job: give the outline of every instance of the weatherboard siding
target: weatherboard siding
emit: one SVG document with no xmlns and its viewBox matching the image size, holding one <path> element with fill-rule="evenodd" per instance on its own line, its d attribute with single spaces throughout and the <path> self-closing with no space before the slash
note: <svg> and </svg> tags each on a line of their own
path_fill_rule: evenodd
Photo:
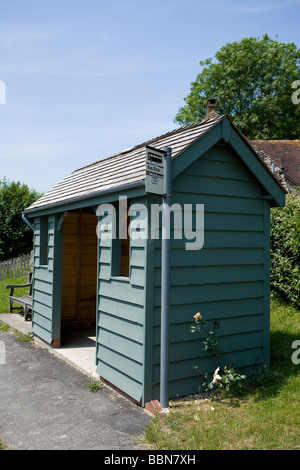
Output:
<svg viewBox="0 0 300 470">
<path fill-rule="evenodd" d="M 202 351 L 202 346 L 197 333 L 191 334 L 190 327 L 193 323 L 193 315 L 200 311 L 204 319 L 217 319 L 221 325 L 218 334 L 220 339 L 221 357 L 221 367 L 234 363 L 237 368 L 262 365 L 267 359 L 267 345 L 265 337 L 267 333 L 266 308 L 266 265 L 267 261 L 266 242 L 269 233 L 265 233 L 267 208 L 263 198 L 263 190 L 254 177 L 233 151 L 221 144 L 213 147 L 172 182 L 172 204 L 204 204 L 204 247 L 200 250 L 185 250 L 186 240 L 172 239 L 171 245 L 170 302 L 170 397 L 198 391 L 199 383 L 199 376 L 192 367 L 197 366 L 203 372 L 212 372 L 218 365 L 214 356 Z M 159 398 L 160 344 L 160 273 L 161 251 L 160 242 L 156 240 L 154 258 L 154 296 L 152 393 L 154 398 Z"/>
<path fill-rule="evenodd" d="M 33 282 L 33 310 L 32 329 L 33 333 L 47 342 L 51 344 L 53 338 L 59 337 L 59 326 L 57 320 L 54 319 L 56 312 L 60 310 L 60 299 L 59 294 L 53 295 L 54 289 L 56 288 L 60 278 L 59 275 L 55 278 L 55 272 L 54 268 L 55 262 L 55 250 L 58 257 L 60 250 L 60 242 L 56 227 L 57 225 L 57 218 L 54 216 L 48 216 L 48 229 L 46 235 L 48 239 L 48 247 L 47 264 L 41 265 L 40 261 L 41 237 L 41 222 L 40 218 L 36 218 L 34 222 L 35 229 L 34 234 L 34 248 L 33 267 L 34 271 Z"/>
<path fill-rule="evenodd" d="M 130 243 L 130 274 L 128 278 L 119 276 L 112 276 L 112 265 L 114 244 L 111 239 L 99 240 L 98 301 L 96 359 L 97 367 L 97 373 L 104 379 L 140 403 L 143 399 L 143 385 L 144 363 L 143 359 L 144 335 L 145 262 L 146 248 L 146 240 L 134 240 L 131 236 Z M 105 217 L 105 223 L 111 227 L 107 228 L 107 232 L 111 229 L 112 217 Z"/>
</svg>

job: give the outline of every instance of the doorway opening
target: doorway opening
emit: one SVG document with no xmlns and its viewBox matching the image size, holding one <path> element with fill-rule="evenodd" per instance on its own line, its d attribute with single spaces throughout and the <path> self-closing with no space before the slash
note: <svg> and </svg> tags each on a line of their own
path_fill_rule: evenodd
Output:
<svg viewBox="0 0 300 470">
<path fill-rule="evenodd" d="M 97 241 L 96 228 L 98 220 L 96 215 L 91 207 L 85 208 L 68 212 L 64 220 L 63 227 L 62 273 L 61 308 L 61 348 L 68 349 L 78 349 L 85 350 L 85 354 L 95 363 L 96 327 L 97 270 Z"/>
</svg>

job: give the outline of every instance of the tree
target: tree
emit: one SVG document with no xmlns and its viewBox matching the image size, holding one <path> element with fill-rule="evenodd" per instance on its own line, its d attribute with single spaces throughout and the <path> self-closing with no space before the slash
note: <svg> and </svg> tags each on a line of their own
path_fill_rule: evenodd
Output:
<svg viewBox="0 0 300 470">
<path fill-rule="evenodd" d="M 219 113 L 226 114 L 231 117 L 238 128 L 251 139 L 298 139 L 300 135 L 300 105 L 293 103 L 292 96 L 295 91 L 292 87 L 293 83 L 300 79 L 300 49 L 293 43 L 283 43 L 270 39 L 266 34 L 261 38 L 243 38 L 240 42 L 226 43 L 216 54 L 214 63 L 211 58 L 199 62 L 203 68 L 191 86 L 191 91 L 185 99 L 186 105 L 180 108 L 174 121 L 184 126 L 200 121 L 204 118 L 207 99 L 218 99 Z"/>
<path fill-rule="evenodd" d="M 22 219 L 21 211 L 34 202 L 40 195 L 35 190 L 27 188 L 28 186 L 19 182 L 10 182 L 5 179 L 0 180 L 0 261 L 29 253 L 32 249 L 33 241 L 33 232 Z"/>
</svg>

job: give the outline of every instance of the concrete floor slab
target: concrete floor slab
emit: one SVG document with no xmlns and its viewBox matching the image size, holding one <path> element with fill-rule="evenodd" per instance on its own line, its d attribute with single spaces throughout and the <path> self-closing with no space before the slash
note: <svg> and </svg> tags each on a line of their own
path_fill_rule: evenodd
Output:
<svg viewBox="0 0 300 470">
<path fill-rule="evenodd" d="M 96 341 L 95 330 L 88 330 L 84 331 L 74 331 L 64 333 L 62 348 L 54 348 L 35 337 L 34 339 L 35 343 L 41 347 L 47 348 L 50 352 L 64 360 L 85 374 L 94 377 L 100 377 L 96 372 L 95 360 L 96 350 Z M 9 324 L 11 328 L 19 331 L 24 334 L 31 333 L 32 322 L 24 320 L 24 315 L 17 313 L 0 314 L 0 321 Z"/>
</svg>

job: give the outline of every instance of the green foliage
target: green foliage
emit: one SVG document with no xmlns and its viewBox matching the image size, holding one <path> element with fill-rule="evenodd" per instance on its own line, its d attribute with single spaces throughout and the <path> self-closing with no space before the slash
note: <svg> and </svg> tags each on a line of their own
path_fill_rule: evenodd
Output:
<svg viewBox="0 0 300 470">
<path fill-rule="evenodd" d="M 32 231 L 22 219 L 21 212 L 36 200 L 40 196 L 35 190 L 27 188 L 28 186 L 19 182 L 9 182 L 4 178 L 0 183 L 0 261 L 16 257 L 23 254 L 29 253 L 32 249 L 33 236 Z"/>
<path fill-rule="evenodd" d="M 0 450 L 9 450 L 7 445 L 6 445 L 4 441 L 2 441 L 1 437 L 0 439 Z"/>
<path fill-rule="evenodd" d="M 218 99 L 220 114 L 228 114 L 240 130 L 251 139 L 298 139 L 300 134 L 300 106 L 292 103 L 292 96 L 293 92 L 292 83 L 300 78 L 300 49 L 293 43 L 283 43 L 270 39 L 266 34 L 261 38 L 243 38 L 240 42 L 226 43 L 216 54 L 214 63 L 211 58 L 200 62 L 202 70 L 191 85 L 191 91 L 185 99 L 186 105 L 180 108 L 174 121 L 182 125 L 188 125 L 202 120 L 205 115 L 207 99 Z"/>
<path fill-rule="evenodd" d="M 6 289 L 5 287 L 10 281 L 6 279 L 1 281 L 0 282 L 0 314 L 3 313 L 8 313 L 9 311 L 9 297 L 10 289 Z M 27 277 L 24 276 L 20 277 L 13 280 L 13 284 L 25 284 L 26 282 L 26 278 Z M 28 287 L 24 288 L 18 288 L 17 292 L 20 297 L 27 295 L 28 295 Z M 22 310 L 22 307 L 20 307 L 20 310 Z M 1 314 L 0 316 L 0 322 L 1 320 Z"/>
<path fill-rule="evenodd" d="M 291 360 L 292 349 L 291 345 L 295 338 L 300 338 L 299 310 L 274 297 L 271 300 L 271 318 L 270 331 L 271 361 L 272 373 L 265 369 L 251 375 L 251 387 L 247 387 L 248 380 L 242 380 L 243 385 L 234 396 L 218 392 L 202 396 L 194 395 L 170 400 L 170 412 L 167 417 L 158 415 L 152 420 L 145 433 L 146 441 L 155 450 L 285 450 L 299 450 L 299 433 L 300 411 L 299 403 L 300 389 L 300 365 L 294 365 Z M 278 430 L 282 432 L 273 432 Z"/>
<path fill-rule="evenodd" d="M 29 342 L 33 341 L 33 336 L 32 338 L 31 333 L 24 334 L 18 331 L 16 333 L 16 341 L 21 342 Z"/>
<path fill-rule="evenodd" d="M 89 391 L 94 392 L 99 391 L 102 387 L 102 382 L 96 379 L 92 379 L 87 383 Z"/>
<path fill-rule="evenodd" d="M 282 208 L 271 209 L 271 260 L 270 281 L 272 290 L 300 309 L 300 195 L 296 194 L 287 196 L 286 206 Z"/>
<path fill-rule="evenodd" d="M 0 331 L 9 331 L 10 329 L 10 325 L 6 323 L 2 323 L 0 320 Z"/>
<path fill-rule="evenodd" d="M 266 379 L 272 375 L 272 372 L 265 367 L 263 368 L 255 368 L 248 376 L 237 371 L 232 367 L 228 368 L 225 365 L 223 372 L 220 372 L 219 366 L 213 374 L 206 373 L 202 375 L 201 389 L 204 391 L 209 391 L 216 388 L 224 392 L 228 392 L 236 394 L 243 392 L 254 390 L 266 383 Z"/>
<path fill-rule="evenodd" d="M 215 320 L 212 327 L 213 328 L 208 331 L 205 327 L 210 323 L 203 319 L 201 314 L 199 312 L 194 316 L 195 324 L 191 326 L 191 332 L 193 333 L 197 331 L 202 333 L 203 331 L 205 334 L 205 338 L 202 338 L 203 350 L 212 353 L 218 354 L 219 341 L 216 334 L 216 331 L 219 327 L 219 323 Z"/>
<path fill-rule="evenodd" d="M 219 374 L 219 366 L 216 370 L 212 377 L 208 374 L 204 374 L 201 386 L 204 391 L 212 390 L 215 387 L 223 391 L 228 392 L 232 392 L 241 389 L 243 385 L 243 383 L 247 378 L 247 376 L 239 373 L 233 367 L 229 369 L 225 365 L 222 377 Z"/>
<path fill-rule="evenodd" d="M 191 326 L 191 333 L 199 332 L 200 333 L 205 333 L 205 337 L 200 337 L 201 341 L 203 345 L 202 350 L 212 353 L 216 356 L 219 365 L 213 374 L 211 373 L 202 373 L 197 366 L 192 367 L 201 375 L 201 384 L 198 391 L 210 391 L 216 388 L 224 392 L 236 393 L 247 386 L 249 389 L 252 386 L 256 386 L 260 383 L 267 372 L 265 366 L 263 372 L 258 368 L 253 371 L 249 376 L 245 375 L 235 370 L 232 365 L 230 368 L 224 367 L 223 372 L 220 372 L 220 355 L 219 340 L 215 331 L 221 327 L 217 320 L 214 320 L 212 329 L 207 330 L 208 321 L 203 319 L 202 315 L 198 312 L 193 316 L 195 324 Z"/>
</svg>

